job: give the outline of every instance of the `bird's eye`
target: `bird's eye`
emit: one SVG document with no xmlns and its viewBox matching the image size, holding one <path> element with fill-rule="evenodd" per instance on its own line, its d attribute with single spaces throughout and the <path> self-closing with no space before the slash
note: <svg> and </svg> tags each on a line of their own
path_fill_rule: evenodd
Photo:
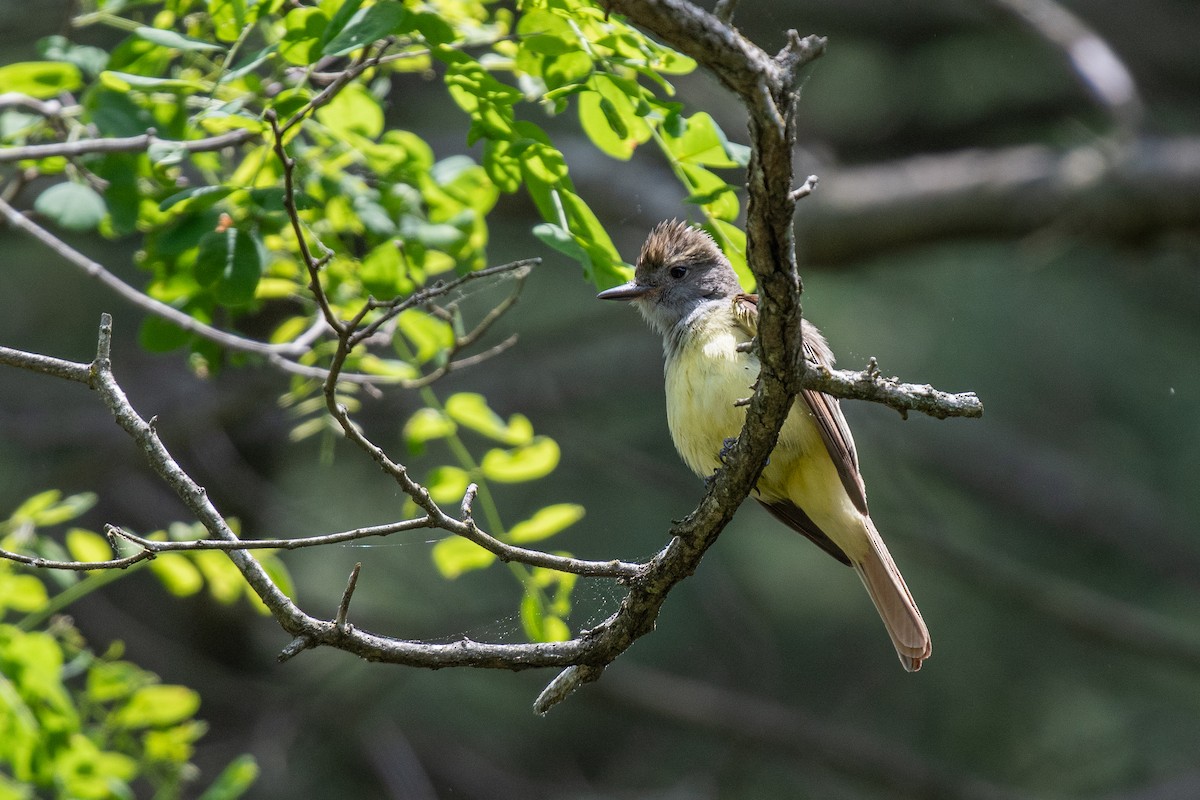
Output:
<svg viewBox="0 0 1200 800">
<path fill-rule="evenodd" d="M 674 266 L 669 271 L 670 277 L 676 280 L 681 279 L 686 276 L 688 269 L 684 266 Z"/>
</svg>

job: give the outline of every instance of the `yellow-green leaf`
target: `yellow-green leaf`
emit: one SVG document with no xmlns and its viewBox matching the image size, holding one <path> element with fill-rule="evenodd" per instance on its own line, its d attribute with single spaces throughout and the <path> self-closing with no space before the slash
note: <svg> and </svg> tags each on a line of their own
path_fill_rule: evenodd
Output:
<svg viewBox="0 0 1200 800">
<path fill-rule="evenodd" d="M 451 435 L 457 430 L 457 425 L 448 415 L 436 409 L 426 407 L 419 409 L 411 416 L 404 426 L 402 434 L 409 449 L 415 452 L 419 451 L 424 443 Z"/>
<path fill-rule="evenodd" d="M 513 543 L 521 544 L 543 540 L 554 535 L 582 519 L 585 513 L 584 507 L 578 504 L 562 503 L 548 506 L 539 510 L 529 519 L 516 524 L 510 528 L 508 538 Z"/>
<path fill-rule="evenodd" d="M 566 641 L 571 639 L 571 631 L 567 624 L 560 617 L 552 615 L 546 615 L 542 621 L 542 641 L 552 642 L 559 641 Z"/>
<path fill-rule="evenodd" d="M 158 556 L 150 562 L 150 569 L 158 578 L 163 585 L 171 594 L 182 597 L 192 595 L 198 592 L 203 588 L 204 580 L 199 570 L 187 556 L 177 553 L 165 553 Z"/>
<path fill-rule="evenodd" d="M 454 332 L 449 324 L 417 309 L 408 309 L 400 314 L 397 320 L 398 327 L 416 350 L 416 357 L 419 362 L 424 363 L 454 344 Z"/>
<path fill-rule="evenodd" d="M 0 617 L 6 609 L 12 609 L 19 612 L 33 612 L 43 607 L 48 601 L 48 596 L 45 585 L 37 578 L 31 575 L 5 574 L 0 581 Z"/>
<path fill-rule="evenodd" d="M 113 721 L 118 727 L 131 728 L 159 727 L 178 723 L 194 715 L 199 708 L 200 700 L 198 693 L 186 687 L 177 685 L 151 685 L 136 690 L 127 703 L 114 714 Z"/>
<path fill-rule="evenodd" d="M 495 449 L 489 450 L 482 459 L 481 466 L 484 475 L 491 480 L 503 483 L 515 483 L 529 481 L 543 477 L 553 471 L 557 465 L 560 457 L 560 451 L 556 441 L 545 436 L 538 436 L 533 439 L 530 444 L 509 450 Z"/>
<path fill-rule="evenodd" d="M 66 546 L 71 555 L 75 560 L 83 562 L 98 562 L 110 560 L 113 556 L 112 550 L 106 538 L 94 532 L 79 528 L 71 528 L 66 535 Z"/>
<path fill-rule="evenodd" d="M 533 437 L 532 423 L 522 414 L 512 414 L 507 423 L 487 405 L 486 398 L 477 393 L 462 392 L 455 394 L 448 398 L 445 404 L 446 414 L 458 423 L 485 436 L 509 445 L 525 445 L 532 441 Z"/>
<path fill-rule="evenodd" d="M 425 485 L 434 501 L 440 504 L 455 503 L 463 497 L 470 482 L 470 476 L 466 471 L 460 468 L 451 466 L 442 466 L 434 469 L 429 473 Z"/>
<path fill-rule="evenodd" d="M 490 566 L 496 558 L 492 553 L 462 537 L 451 536 L 436 543 L 433 548 L 432 555 L 435 566 L 446 579 L 454 579 L 465 572 Z"/>
<path fill-rule="evenodd" d="M 380 135 L 384 128 L 384 115 L 379 102 L 361 83 L 350 83 L 327 104 L 317 109 L 316 114 L 318 120 L 339 135 L 356 134 L 373 139 Z"/>
<path fill-rule="evenodd" d="M 45 61 L 43 62 L 17 62 L 0 67 L 0 86 L 6 92 L 13 92 L 41 99 L 51 98 L 65 91 L 75 91 L 83 85 L 82 73 L 76 65 L 67 62 Z"/>
</svg>

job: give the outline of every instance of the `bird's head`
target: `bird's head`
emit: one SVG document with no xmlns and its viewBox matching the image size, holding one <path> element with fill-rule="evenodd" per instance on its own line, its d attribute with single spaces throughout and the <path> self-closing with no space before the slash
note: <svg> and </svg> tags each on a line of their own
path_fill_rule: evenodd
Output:
<svg viewBox="0 0 1200 800">
<path fill-rule="evenodd" d="M 709 234 L 677 220 L 661 222 L 651 231 L 638 256 L 634 280 L 599 293 L 598 299 L 631 301 L 653 328 L 664 335 L 707 303 L 731 298 L 742 290 L 730 263 Z"/>
</svg>

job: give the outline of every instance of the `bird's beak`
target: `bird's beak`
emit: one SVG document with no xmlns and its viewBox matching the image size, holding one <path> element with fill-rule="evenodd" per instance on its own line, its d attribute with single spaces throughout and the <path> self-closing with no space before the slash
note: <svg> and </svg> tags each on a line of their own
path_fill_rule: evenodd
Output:
<svg viewBox="0 0 1200 800">
<path fill-rule="evenodd" d="M 652 287 L 644 284 L 640 284 L 634 280 L 600 292 L 597 296 L 597 299 L 608 300 L 619 300 L 623 301 L 634 300 L 643 296 L 650 291 Z"/>
</svg>

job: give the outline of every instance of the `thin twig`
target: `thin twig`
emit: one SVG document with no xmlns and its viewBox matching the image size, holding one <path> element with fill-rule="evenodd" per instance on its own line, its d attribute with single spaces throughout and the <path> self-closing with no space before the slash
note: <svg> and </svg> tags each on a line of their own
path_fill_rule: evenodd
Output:
<svg viewBox="0 0 1200 800">
<path fill-rule="evenodd" d="M 335 618 L 335 626 L 340 630 L 346 629 L 349 607 L 350 603 L 357 584 L 358 579 L 362 566 L 361 562 L 356 562 L 351 572 L 337 610 Z"/>
</svg>

